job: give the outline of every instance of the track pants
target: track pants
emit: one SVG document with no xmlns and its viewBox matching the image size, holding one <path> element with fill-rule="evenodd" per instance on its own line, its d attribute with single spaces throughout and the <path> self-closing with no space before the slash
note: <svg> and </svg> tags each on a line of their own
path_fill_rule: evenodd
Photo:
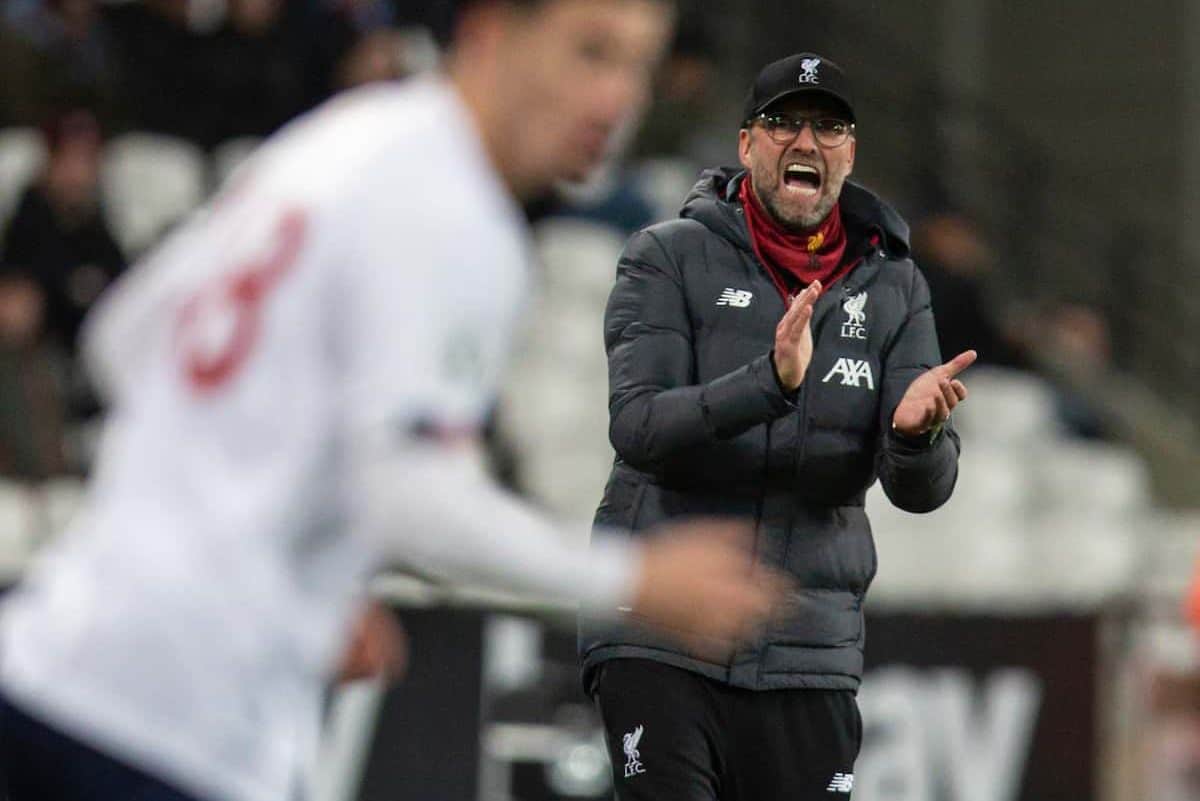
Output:
<svg viewBox="0 0 1200 801">
<path fill-rule="evenodd" d="M 604 724 L 617 801 L 847 801 L 852 795 L 854 763 L 861 745 L 862 723 L 853 691 L 801 689 L 757 691 L 732 687 L 685 670 L 644 659 L 613 659 L 602 665 L 595 695 Z"/>
</svg>

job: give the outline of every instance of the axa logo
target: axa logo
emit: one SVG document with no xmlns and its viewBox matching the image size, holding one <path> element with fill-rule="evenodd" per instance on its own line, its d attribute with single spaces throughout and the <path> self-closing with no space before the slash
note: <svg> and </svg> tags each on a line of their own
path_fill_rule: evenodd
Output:
<svg viewBox="0 0 1200 801">
<path fill-rule="evenodd" d="M 826 792 L 832 793 L 851 794 L 854 782 L 854 774 L 850 773 L 839 773 L 834 774 L 829 784 L 826 788 Z"/>
<path fill-rule="evenodd" d="M 623 735 L 623 750 L 627 759 L 624 769 L 624 778 L 631 778 L 639 774 L 645 773 L 645 769 L 640 761 L 640 753 L 637 747 L 644 732 L 644 726 L 638 725 L 634 730 Z"/>
<path fill-rule="evenodd" d="M 742 290 L 731 288 L 724 288 L 716 302 L 716 306 L 727 306 L 739 308 L 745 308 L 749 306 L 753 297 L 753 293 L 747 290 Z"/>
<path fill-rule="evenodd" d="M 840 385 L 861 388 L 861 382 L 865 380 L 867 388 L 871 390 L 875 389 L 871 365 L 867 361 L 843 357 L 839 357 L 835 364 L 822 380 L 822 383 L 828 383 L 835 376 L 841 375 Z"/>
<path fill-rule="evenodd" d="M 864 291 L 846 299 L 842 307 L 848 316 L 846 321 L 842 324 L 840 334 L 842 338 L 865 340 L 867 330 L 865 326 L 866 320 L 865 308 L 868 298 L 868 294 Z"/>
<path fill-rule="evenodd" d="M 801 65 L 802 72 L 799 76 L 799 83 L 804 84 L 819 84 L 819 78 L 817 70 L 821 62 L 820 58 L 802 58 Z"/>
</svg>

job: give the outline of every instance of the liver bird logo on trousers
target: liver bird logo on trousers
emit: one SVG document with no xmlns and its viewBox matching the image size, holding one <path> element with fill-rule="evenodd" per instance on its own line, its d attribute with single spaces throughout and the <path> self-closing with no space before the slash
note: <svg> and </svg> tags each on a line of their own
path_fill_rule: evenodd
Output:
<svg viewBox="0 0 1200 801">
<path fill-rule="evenodd" d="M 629 778 L 646 772 L 640 761 L 640 754 L 638 748 L 639 743 L 645 728 L 639 724 L 633 731 L 623 735 L 623 749 L 627 759 L 624 771 L 625 778 Z"/>
</svg>

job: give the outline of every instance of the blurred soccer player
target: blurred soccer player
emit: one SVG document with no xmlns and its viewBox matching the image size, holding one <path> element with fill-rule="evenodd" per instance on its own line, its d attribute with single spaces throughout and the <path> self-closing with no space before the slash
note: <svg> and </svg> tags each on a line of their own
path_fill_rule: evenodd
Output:
<svg viewBox="0 0 1200 801">
<path fill-rule="evenodd" d="M 611 608 L 623 603 L 694 641 L 727 641 L 747 633 L 776 598 L 777 579 L 750 571 L 748 558 L 726 529 L 713 525 L 634 547 L 617 543 L 590 556 L 567 547 L 554 527 L 486 482 L 472 455 L 476 429 L 493 391 L 527 279 L 525 230 L 517 200 L 559 179 L 581 177 L 602 157 L 610 133 L 644 100 L 651 69 L 671 26 L 671 8 L 659 0 L 477 0 L 462 10 L 444 75 L 346 95 L 289 126 L 266 145 L 214 203 L 137 268 L 101 305 L 85 331 L 87 357 L 113 405 L 86 515 L 40 559 L 5 604 L 0 624 L 0 732 L 11 801 L 82 799 L 273 801 L 290 798 L 319 730 L 319 697 L 347 641 L 366 577 L 386 559 L 400 558 L 441 574 Z"/>
</svg>

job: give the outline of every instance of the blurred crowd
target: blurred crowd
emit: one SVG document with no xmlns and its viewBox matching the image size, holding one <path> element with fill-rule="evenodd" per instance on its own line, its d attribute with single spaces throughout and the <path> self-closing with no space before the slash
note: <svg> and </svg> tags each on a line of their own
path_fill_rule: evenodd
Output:
<svg viewBox="0 0 1200 801">
<path fill-rule="evenodd" d="M 5 57 L 6 80 L 0 86 L 0 125 L 36 125 L 65 108 L 89 108 L 107 132 L 137 130 L 176 135 L 208 149 L 237 136 L 264 136 L 339 89 L 402 74 L 404 53 L 392 4 L 384 0 L 149 0 L 138 2 L 100 2 L 96 0 L 10 0 L 4 5 L 0 41 Z"/>
<path fill-rule="evenodd" d="M 122 235 L 113 222 L 113 194 L 102 187 L 108 145 L 125 134 L 150 135 L 170 153 L 220 159 L 222 144 L 245 142 L 238 155 L 297 115 L 344 88 L 404 76 L 425 54 L 399 26 L 408 5 L 378 0 L 145 0 L 141 2 L 100 2 L 96 0 L 8 0 L 0 6 L 0 50 L 4 55 L 4 76 L 0 83 L 0 133 L 12 132 L 0 157 L 0 220 L 0 477 L 28 481 L 85 471 L 88 459 L 85 432 L 99 409 L 76 357 L 81 320 L 103 291 L 152 240 Z M 138 175 L 136 163 L 130 180 L 153 202 L 155 176 Z M 181 205 L 190 206 L 201 200 L 199 190 Z M 35 164 L 25 176 L 21 168 L 25 161 Z"/>
<path fill-rule="evenodd" d="M 33 481 L 87 470 L 89 431 L 99 409 L 76 358 L 80 325 L 89 308 L 126 266 L 212 191 L 253 145 L 296 116 L 342 89 L 405 75 L 432 61 L 431 41 L 412 34 L 414 22 L 444 23 L 450 3 L 355 0 L 7 0 L 0 9 L 0 49 L 5 55 L 4 80 L 0 82 L 0 137 L 17 130 L 37 141 L 37 166 L 27 175 L 6 168 L 6 151 L 0 154 L 0 477 Z M 609 232 L 613 249 L 630 232 L 676 213 L 700 168 L 733 161 L 736 123 L 721 104 L 719 50 L 708 15 L 684 12 L 674 46 L 660 73 L 655 101 L 642 120 L 631 121 L 607 165 L 593 181 L 535 205 L 529 215 L 538 224 L 565 218 Z M 1032 310 L 1004 275 L 1004 266 L 979 225 L 961 210 L 928 202 L 914 224 L 913 249 L 931 284 L 944 354 L 975 347 L 983 363 L 1027 371 L 1036 348 L 1057 347 L 1074 362 L 1104 367 L 1110 358 L 1107 324 L 1097 310 L 1077 305 Z M 1105 424 L 1087 404 L 1063 388 L 1057 400 L 1066 431 L 1086 437 L 1105 437 Z M 616 256 L 595 259 L 595 276 L 576 268 L 564 281 L 595 285 L 578 320 L 599 315 Z M 578 342 L 580 354 L 558 354 L 585 363 L 599 354 L 597 327 L 555 341 Z M 577 393 L 586 409 L 564 410 L 565 418 L 585 414 L 606 391 L 583 380 Z M 509 464 L 515 484 L 522 468 Z M 563 383 L 551 367 L 546 378 Z"/>
</svg>

